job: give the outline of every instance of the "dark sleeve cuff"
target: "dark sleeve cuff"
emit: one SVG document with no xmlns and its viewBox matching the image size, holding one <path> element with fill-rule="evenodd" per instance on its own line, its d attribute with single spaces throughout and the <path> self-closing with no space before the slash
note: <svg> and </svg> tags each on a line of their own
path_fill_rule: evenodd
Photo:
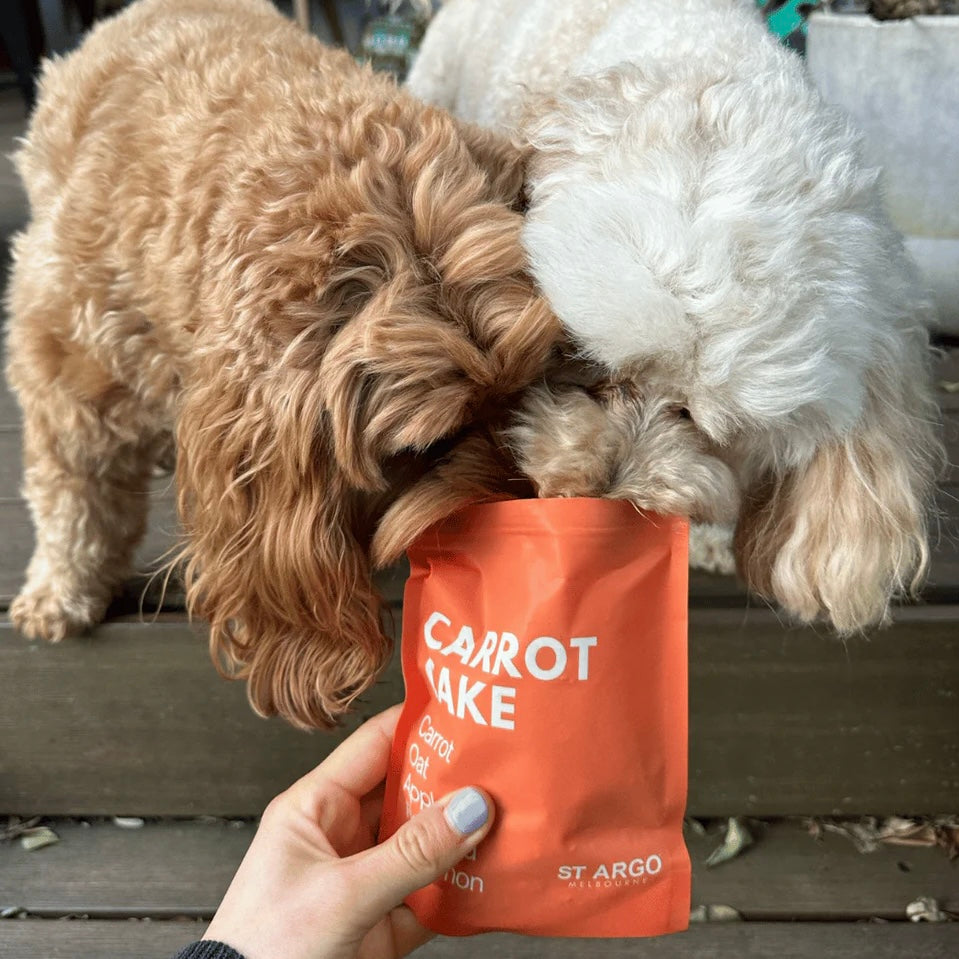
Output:
<svg viewBox="0 0 959 959">
<path fill-rule="evenodd" d="M 240 953 L 225 944 L 213 941 L 197 941 L 184 948 L 174 959 L 244 959 Z"/>
</svg>

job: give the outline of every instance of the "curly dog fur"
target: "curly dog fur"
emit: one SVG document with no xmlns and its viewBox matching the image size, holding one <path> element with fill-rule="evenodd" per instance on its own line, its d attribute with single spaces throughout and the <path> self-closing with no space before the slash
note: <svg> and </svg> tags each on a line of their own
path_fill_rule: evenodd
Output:
<svg viewBox="0 0 959 959">
<path fill-rule="evenodd" d="M 540 376 L 559 337 L 559 326 L 527 276 L 516 207 L 522 184 L 522 155 L 503 140 L 454 121 L 301 32 L 264 0 L 143 0 L 95 30 L 77 53 L 45 66 L 39 102 L 17 162 L 29 195 L 32 222 L 16 240 L 9 304 L 8 375 L 25 413 L 25 489 L 37 531 L 36 550 L 10 616 L 24 635 L 56 640 L 97 623 L 130 566 L 132 550 L 145 527 L 147 474 L 176 429 L 178 489 L 189 607 L 210 622 L 211 653 L 225 673 L 246 677 L 253 707 L 307 727 L 329 725 L 373 680 L 389 653 L 370 566 L 393 559 L 419 531 L 466 502 L 506 492 L 516 471 L 495 435 L 515 395 Z"/>
<path fill-rule="evenodd" d="M 15 243 L 7 372 L 25 412 L 25 488 L 38 533 L 35 552 L 11 618 L 26 635 L 58 639 L 100 620 L 145 526 L 146 478 L 174 428 L 189 607 L 210 622 L 211 652 L 224 673 L 246 677 L 253 706 L 305 726 L 328 725 L 371 683 L 389 652 L 370 569 L 396 558 L 420 531 L 464 503 L 511 494 L 611 496 L 712 524 L 737 519 L 736 556 L 748 583 L 805 622 L 825 616 L 843 633 L 886 620 L 892 596 L 916 591 L 927 564 L 926 516 L 940 450 L 927 368 L 926 301 L 849 127 L 824 107 L 790 54 L 777 48 L 740 0 L 570 0 L 558 8 L 542 0 L 455 0 L 435 21 L 411 81 L 416 91 L 460 113 L 460 120 L 418 102 L 297 30 L 263 0 L 142 0 L 92 34 L 78 53 L 45 68 L 39 104 L 18 159 L 33 217 Z M 716 528 L 698 531 L 717 566 L 725 562 Z M 565 333 L 526 272 L 525 245 L 536 277 L 565 326 Z M 462 120 L 483 121 L 502 133 L 482 132 Z"/>
<path fill-rule="evenodd" d="M 858 136 L 812 89 L 799 59 L 770 38 L 752 0 L 450 0 L 431 24 L 408 83 L 414 93 L 469 120 L 509 134 L 534 151 L 528 176 L 530 202 L 524 236 L 533 274 L 583 354 L 606 369 L 613 388 L 532 390 L 517 434 L 519 465 L 549 495 L 599 491 L 712 521 L 738 516 L 736 551 L 739 568 L 751 586 L 805 622 L 825 616 L 844 634 L 887 620 L 891 596 L 916 592 L 928 563 L 927 515 L 942 451 L 929 375 L 927 324 L 931 307 L 901 241 L 882 207 L 877 171 L 865 164 Z M 697 549 L 716 558 L 716 530 L 708 530 Z"/>
</svg>

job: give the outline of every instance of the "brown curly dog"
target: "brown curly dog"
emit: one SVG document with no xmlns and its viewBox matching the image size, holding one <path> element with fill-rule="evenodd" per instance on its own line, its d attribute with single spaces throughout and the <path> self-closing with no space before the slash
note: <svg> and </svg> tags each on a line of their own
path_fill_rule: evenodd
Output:
<svg viewBox="0 0 959 959">
<path fill-rule="evenodd" d="M 389 652 L 370 568 L 397 555 L 418 532 L 461 504 L 502 492 L 514 468 L 498 447 L 496 427 L 543 369 L 560 336 L 555 320 L 529 280 L 519 239 L 522 156 L 506 142 L 458 123 L 300 31 L 264 0 L 142 0 L 92 33 L 78 52 L 45 67 L 38 106 L 17 163 L 29 194 L 33 220 L 17 239 L 9 302 L 8 375 L 24 410 L 25 488 L 38 534 L 25 585 L 10 613 L 24 635 L 57 640 L 97 623 L 124 577 L 146 522 L 146 479 L 174 428 L 189 607 L 209 621 L 213 657 L 229 674 L 245 676 L 254 708 L 307 727 L 328 725 L 372 682 Z"/>
</svg>

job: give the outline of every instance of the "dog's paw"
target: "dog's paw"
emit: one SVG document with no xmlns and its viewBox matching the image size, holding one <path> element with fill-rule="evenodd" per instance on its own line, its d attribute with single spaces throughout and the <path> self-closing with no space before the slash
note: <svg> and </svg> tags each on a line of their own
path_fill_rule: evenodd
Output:
<svg viewBox="0 0 959 959">
<path fill-rule="evenodd" d="M 28 639 L 38 639 L 57 642 L 69 636 L 81 634 L 101 620 L 106 608 L 106 602 L 87 596 L 76 598 L 49 586 L 27 587 L 14 599 L 9 613 L 11 621 L 17 630 Z"/>
<path fill-rule="evenodd" d="M 733 527 L 717 524 L 695 524 L 690 527 L 689 548 L 689 564 L 691 568 L 698 569 L 713 573 L 731 575 L 736 573 L 736 563 L 733 550 Z"/>
</svg>

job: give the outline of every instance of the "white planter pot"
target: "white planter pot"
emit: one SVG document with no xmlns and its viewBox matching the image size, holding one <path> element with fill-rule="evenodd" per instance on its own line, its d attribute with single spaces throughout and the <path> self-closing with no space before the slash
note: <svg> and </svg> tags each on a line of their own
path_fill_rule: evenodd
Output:
<svg viewBox="0 0 959 959">
<path fill-rule="evenodd" d="M 903 233 L 937 300 L 941 329 L 959 335 L 959 16 L 925 16 L 907 20 L 879 22 L 865 15 L 843 15 L 817 12 L 809 21 L 807 59 L 811 75 L 827 100 L 845 109 L 866 136 L 871 155 L 884 168 L 887 203 L 894 220 Z"/>
</svg>

